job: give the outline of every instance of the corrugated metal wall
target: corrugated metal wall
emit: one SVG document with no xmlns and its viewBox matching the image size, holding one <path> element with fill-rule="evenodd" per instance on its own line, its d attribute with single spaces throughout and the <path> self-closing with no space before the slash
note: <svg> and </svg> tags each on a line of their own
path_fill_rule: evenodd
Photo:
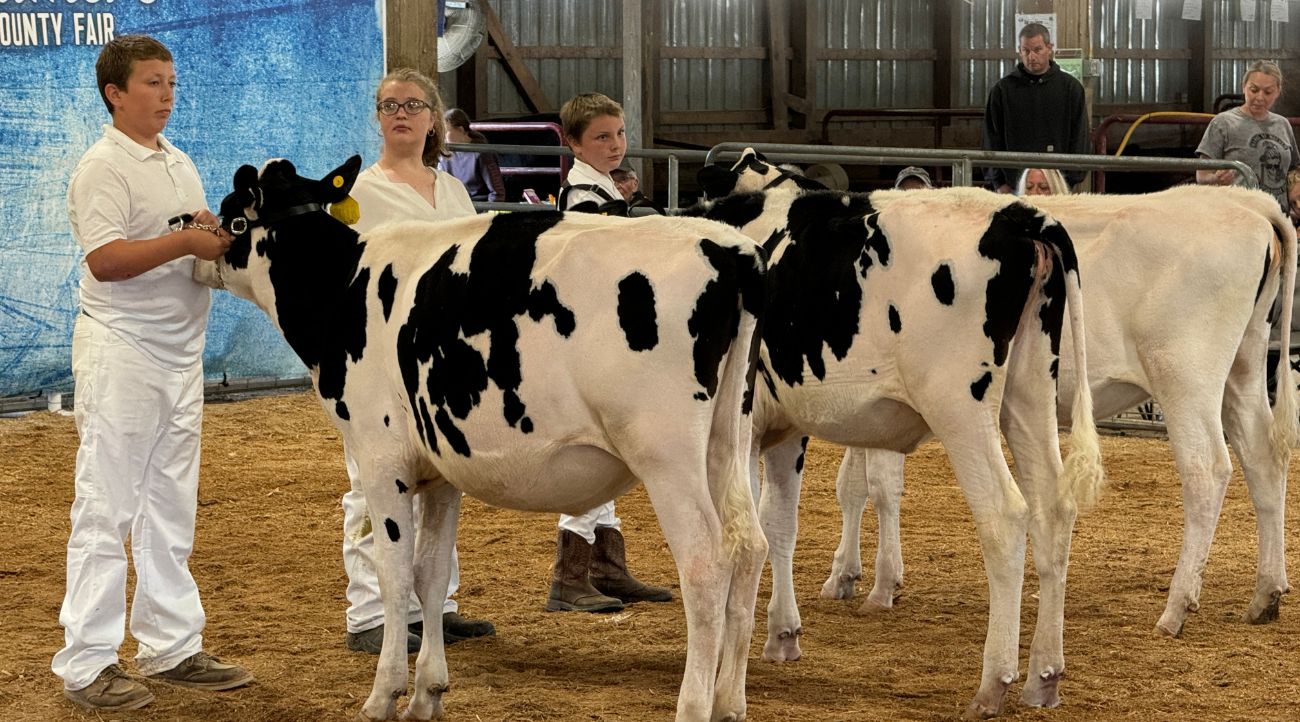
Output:
<svg viewBox="0 0 1300 722">
<path fill-rule="evenodd" d="M 1190 61 L 1183 57 L 1143 58 L 1105 57 L 1132 51 L 1183 51 L 1204 25 L 1180 19 L 1184 0 L 1154 0 L 1154 18 L 1144 21 L 1134 19 L 1136 0 L 1093 0 L 1093 45 L 1102 57 L 1094 102 L 1106 105 L 1186 103 Z M 823 0 L 816 34 L 827 49 L 933 50 L 935 7 L 948 0 Z M 822 59 L 817 66 L 817 105 L 821 108 L 921 108 L 933 106 L 933 59 Z M 506 32 L 521 49 L 541 45 L 616 49 L 621 47 L 622 3 L 615 0 L 492 0 Z M 766 59 L 662 58 L 660 62 L 659 111 L 668 112 L 703 110 L 758 110 L 765 106 Z M 975 58 L 957 58 L 952 107 L 982 107 L 990 87 L 1015 66 L 1015 0 L 968 0 L 959 3 L 960 17 L 955 20 L 960 48 L 973 50 Z M 665 47 L 760 48 L 767 44 L 766 3 L 759 0 L 678 0 L 664 3 L 659 34 Z M 1284 38 L 1285 31 L 1300 37 L 1300 17 L 1293 6 L 1290 24 L 1269 22 L 1269 0 L 1256 0 L 1258 21 L 1241 23 L 1238 0 L 1206 0 L 1202 19 L 1214 28 L 1209 50 L 1232 51 L 1236 57 L 1214 61 L 1207 83 L 1207 101 L 1222 92 L 1237 92 L 1241 73 L 1252 58 L 1270 56 L 1269 48 L 1298 48 L 1300 41 Z M 548 97 L 557 105 L 576 93 L 594 90 L 622 98 L 622 58 L 616 57 L 524 59 Z M 488 69 L 488 115 L 522 114 L 528 111 L 499 65 L 493 62 Z M 674 126 L 681 131 L 707 129 L 702 126 Z"/>
</svg>

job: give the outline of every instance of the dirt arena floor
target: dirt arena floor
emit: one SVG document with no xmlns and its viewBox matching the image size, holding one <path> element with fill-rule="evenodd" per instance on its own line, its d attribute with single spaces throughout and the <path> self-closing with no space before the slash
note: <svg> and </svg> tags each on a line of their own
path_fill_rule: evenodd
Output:
<svg viewBox="0 0 1300 722">
<path fill-rule="evenodd" d="M 95 715 L 65 703 L 48 664 L 63 640 L 57 617 L 64 588 L 64 559 L 77 439 L 71 417 L 40 412 L 0 424 L 0 722 L 79 720 L 283 722 L 351 719 L 369 691 L 376 658 L 345 649 L 340 495 L 347 487 L 338 437 L 307 393 L 208 405 L 196 548 L 191 562 L 208 614 L 206 648 L 253 670 L 256 685 L 227 693 L 205 693 L 152 684 L 158 700 L 143 711 Z M 1014 684 L 1005 718 L 1024 720 L 1300 720 L 1300 605 L 1286 597 L 1279 623 L 1250 627 L 1239 620 L 1253 587 L 1255 528 L 1241 476 L 1234 476 L 1205 577 L 1201 608 L 1176 641 L 1153 633 L 1181 541 L 1181 495 L 1165 440 L 1110 436 L 1102 440 L 1110 486 L 1098 509 L 1081 519 L 1076 532 L 1068 593 L 1063 707 L 1048 711 L 1023 708 Z M 988 596 L 973 525 L 940 447 L 928 443 L 909 461 L 902 519 L 907 586 L 894 611 L 858 616 L 858 600 L 831 601 L 818 598 L 839 534 L 833 483 L 841 449 L 816 441 L 809 448 L 795 573 L 804 626 L 802 661 L 780 665 L 761 662 L 770 575 L 764 574 L 748 682 L 750 720 L 936 720 L 957 718 L 978 684 Z M 448 720 L 661 720 L 672 718 L 684 656 L 685 630 L 681 603 L 634 606 L 616 615 L 549 614 L 542 611 L 553 553 L 555 516 L 497 510 L 467 498 L 461 522 L 462 612 L 494 621 L 499 635 L 449 647 L 452 689 L 445 699 Z M 674 567 L 642 489 L 619 501 L 634 571 L 649 581 L 676 583 Z M 1035 611 L 1032 569 L 1026 582 L 1021 661 L 1024 674 Z M 864 524 L 864 560 L 874 559 L 874 514 Z M 1288 547 L 1293 558 L 1300 546 L 1294 491 Z M 136 648 L 129 638 L 121 651 L 128 670 Z"/>
</svg>

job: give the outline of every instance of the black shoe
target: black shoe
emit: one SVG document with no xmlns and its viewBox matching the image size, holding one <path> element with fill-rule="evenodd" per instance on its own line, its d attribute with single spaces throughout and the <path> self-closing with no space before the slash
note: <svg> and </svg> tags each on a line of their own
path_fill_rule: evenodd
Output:
<svg viewBox="0 0 1300 722">
<path fill-rule="evenodd" d="M 359 632 L 347 632 L 346 637 L 346 644 L 349 650 L 377 655 L 381 652 L 384 634 L 384 625 Z M 408 654 L 419 652 L 421 645 L 421 637 L 408 631 L 407 640 L 407 650 Z"/>
<path fill-rule="evenodd" d="M 496 632 L 494 625 L 490 621 L 482 620 L 474 620 L 463 617 L 456 612 L 447 612 L 442 615 L 442 623 L 444 644 L 452 644 L 465 639 L 487 636 L 494 636 Z"/>
<path fill-rule="evenodd" d="M 495 628 L 491 622 L 484 620 L 472 620 L 464 618 L 456 612 L 448 612 L 443 614 L 443 635 L 444 645 L 450 645 L 470 638 L 495 635 Z M 410 633 L 423 637 L 423 622 L 414 622 L 408 626 Z"/>
</svg>

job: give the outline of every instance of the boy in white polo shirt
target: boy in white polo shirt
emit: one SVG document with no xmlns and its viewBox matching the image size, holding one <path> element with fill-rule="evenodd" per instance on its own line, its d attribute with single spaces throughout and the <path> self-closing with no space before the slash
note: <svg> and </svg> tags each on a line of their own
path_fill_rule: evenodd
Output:
<svg viewBox="0 0 1300 722">
<path fill-rule="evenodd" d="M 143 35 L 125 35 L 106 43 L 96 62 L 97 85 L 113 121 L 77 164 L 67 190 L 71 231 L 85 253 L 72 346 L 76 421 L 80 439 L 67 555 L 66 590 L 60 614 L 66 645 L 53 658 L 52 671 L 64 680 L 64 696 L 82 707 L 105 711 L 140 708 L 153 700 L 153 693 L 118 667 L 118 649 L 124 638 L 127 564 L 124 543 L 129 534 L 137 577 L 129 627 L 138 644 L 137 669 L 149 679 L 216 691 L 246 685 L 254 678 L 238 666 L 220 662 L 202 651 L 203 608 L 188 563 L 194 536 L 203 394 L 202 352 L 211 291 L 190 279 L 193 257 L 214 260 L 225 252 L 231 240 L 207 208 L 203 188 L 193 161 L 161 136 L 174 106 L 176 78 L 171 53 L 160 42 Z"/>
</svg>

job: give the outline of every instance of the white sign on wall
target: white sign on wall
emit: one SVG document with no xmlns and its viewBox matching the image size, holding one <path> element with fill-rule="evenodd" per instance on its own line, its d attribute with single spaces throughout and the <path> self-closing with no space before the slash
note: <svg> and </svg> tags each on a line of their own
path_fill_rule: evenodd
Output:
<svg viewBox="0 0 1300 722">
<path fill-rule="evenodd" d="M 1202 16 L 1202 0 L 1184 0 L 1181 18 L 1185 20 L 1200 20 Z"/>
<path fill-rule="evenodd" d="M 1244 22 L 1254 22 L 1257 16 L 1256 11 L 1256 0 L 1240 0 L 1239 4 L 1240 10 L 1240 20 Z"/>
<path fill-rule="evenodd" d="M 1286 0 L 1271 0 L 1270 7 L 1271 20 L 1275 22 L 1288 22 L 1288 4 Z"/>
</svg>

